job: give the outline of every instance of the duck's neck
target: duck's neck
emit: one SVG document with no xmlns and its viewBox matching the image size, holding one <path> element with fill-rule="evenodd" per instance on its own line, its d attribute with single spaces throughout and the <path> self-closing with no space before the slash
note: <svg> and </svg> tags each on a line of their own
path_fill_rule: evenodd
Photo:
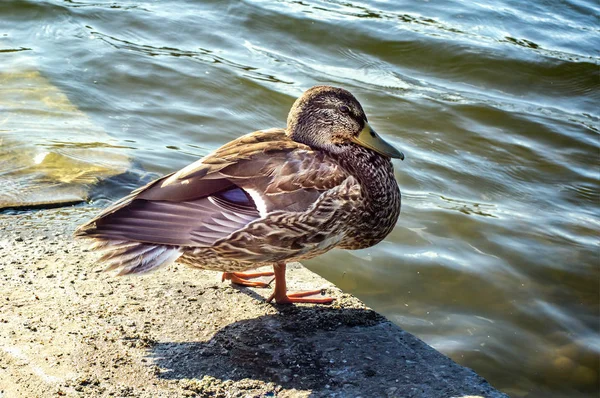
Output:
<svg viewBox="0 0 600 398">
<path fill-rule="evenodd" d="M 400 214 L 401 200 L 399 187 L 394 177 L 393 168 L 390 160 L 364 148 L 353 149 L 352 154 L 339 159 L 342 166 L 348 170 L 361 184 L 363 199 L 356 211 L 354 221 L 356 225 L 356 229 L 341 247 L 351 249 L 356 249 L 369 247 L 379 242 L 392 231 Z"/>
<path fill-rule="evenodd" d="M 374 206 L 392 206 L 396 200 L 399 200 L 399 191 L 397 183 L 394 177 L 393 167 L 390 159 L 379 155 L 368 149 L 360 147 L 354 149 L 350 152 L 342 154 L 339 158 L 341 163 L 352 175 L 358 179 L 364 190 L 364 194 Z"/>
</svg>

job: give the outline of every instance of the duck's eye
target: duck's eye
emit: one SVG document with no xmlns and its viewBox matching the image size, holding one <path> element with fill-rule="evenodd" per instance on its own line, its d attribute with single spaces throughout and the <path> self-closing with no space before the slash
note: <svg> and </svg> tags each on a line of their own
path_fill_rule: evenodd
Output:
<svg viewBox="0 0 600 398">
<path fill-rule="evenodd" d="M 340 107 L 339 105 L 339 109 L 341 112 L 346 114 L 350 112 L 350 111 L 349 107 L 345 105 L 341 105 Z"/>
</svg>

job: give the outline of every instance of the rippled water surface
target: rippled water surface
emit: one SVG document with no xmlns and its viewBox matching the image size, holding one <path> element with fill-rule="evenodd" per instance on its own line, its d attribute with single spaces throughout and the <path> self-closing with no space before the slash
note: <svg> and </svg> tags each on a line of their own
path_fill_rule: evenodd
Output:
<svg viewBox="0 0 600 398">
<path fill-rule="evenodd" d="M 345 86 L 360 99 L 374 127 L 406 154 L 406 161 L 394 163 L 403 195 L 402 215 L 394 232 L 376 248 L 357 252 L 332 252 L 306 264 L 463 365 L 471 367 L 513 397 L 596 397 L 599 390 L 600 223 L 599 212 L 600 6 L 594 0 L 476 1 L 121 1 L 1 1 L 0 8 L 0 170 L 7 192 L 18 199 L 20 191 L 71 188 L 65 196 L 74 195 L 98 178 L 128 175 L 92 193 L 91 199 L 102 206 L 140 184 L 149 174 L 169 172 L 184 166 L 231 139 L 256 129 L 283 126 L 292 100 L 313 84 Z"/>
</svg>

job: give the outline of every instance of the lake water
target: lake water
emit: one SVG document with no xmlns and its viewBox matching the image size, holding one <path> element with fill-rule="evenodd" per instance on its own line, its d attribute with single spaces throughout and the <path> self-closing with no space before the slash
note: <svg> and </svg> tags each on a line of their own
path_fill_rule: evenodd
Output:
<svg viewBox="0 0 600 398">
<path fill-rule="evenodd" d="M 331 84 L 347 88 L 361 100 L 372 125 L 407 156 L 394 164 L 403 196 L 402 214 L 393 233 L 381 245 L 359 252 L 332 252 L 305 264 L 463 365 L 471 367 L 513 397 L 598 397 L 600 363 L 600 219 L 599 214 L 600 132 L 600 6 L 593 0 L 361 1 L 91 1 L 69 0 L 28 1 L 2 0 L 0 9 L 0 170 L 5 190 L 19 200 L 27 192 L 43 187 L 37 195 L 81 196 L 95 177 L 122 176 L 90 194 L 96 205 L 105 205 L 154 175 L 179 169 L 231 139 L 257 129 L 283 126 L 292 101 L 312 84 Z M 68 193 L 52 191 L 67 186 Z"/>
</svg>

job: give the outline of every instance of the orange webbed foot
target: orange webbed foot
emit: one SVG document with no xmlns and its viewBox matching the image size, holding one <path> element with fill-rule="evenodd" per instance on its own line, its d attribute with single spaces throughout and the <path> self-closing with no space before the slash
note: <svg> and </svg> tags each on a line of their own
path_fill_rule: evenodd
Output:
<svg viewBox="0 0 600 398">
<path fill-rule="evenodd" d="M 277 295 L 275 291 L 267 300 L 267 303 L 269 303 L 274 299 L 277 304 L 307 303 L 320 304 L 330 304 L 336 299 L 334 298 L 322 295 L 322 290 L 312 290 L 314 291 L 309 291 L 287 292 L 283 295 Z"/>
<path fill-rule="evenodd" d="M 304 303 L 323 304 L 329 304 L 336 299 L 322 295 L 322 290 L 287 292 L 285 273 L 286 273 L 286 263 L 279 263 L 274 266 L 275 284 L 274 292 L 271 295 L 267 300 L 267 304 L 274 300 L 278 304 Z"/>
<path fill-rule="evenodd" d="M 224 272 L 222 275 L 222 281 L 229 280 L 233 283 L 238 285 L 250 287 L 268 287 L 274 279 L 274 272 L 257 272 L 253 273 L 231 272 Z M 252 279 L 262 278 L 267 281 L 253 280 Z M 269 277 L 271 278 L 264 278 Z"/>
</svg>

